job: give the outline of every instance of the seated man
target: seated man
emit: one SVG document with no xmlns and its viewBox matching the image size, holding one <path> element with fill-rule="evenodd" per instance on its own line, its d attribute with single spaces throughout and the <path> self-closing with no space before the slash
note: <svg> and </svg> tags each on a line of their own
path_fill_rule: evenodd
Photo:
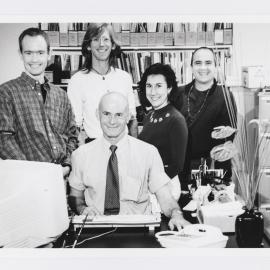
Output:
<svg viewBox="0 0 270 270">
<path fill-rule="evenodd" d="M 126 134 L 125 127 L 129 120 L 129 116 L 128 101 L 121 93 L 111 92 L 104 95 L 100 101 L 97 113 L 103 133 L 102 137 L 98 138 L 90 143 L 83 145 L 72 154 L 72 170 L 69 180 L 71 188 L 70 199 L 79 214 L 100 215 L 105 214 L 151 214 L 151 207 L 149 191 L 155 194 L 163 212 L 166 216 L 170 217 L 169 226 L 171 230 L 176 226 L 178 230 L 190 223 L 184 219 L 181 211 L 177 203 L 173 198 L 168 188 L 169 179 L 164 170 L 161 158 L 156 148 L 151 145 Z"/>
</svg>

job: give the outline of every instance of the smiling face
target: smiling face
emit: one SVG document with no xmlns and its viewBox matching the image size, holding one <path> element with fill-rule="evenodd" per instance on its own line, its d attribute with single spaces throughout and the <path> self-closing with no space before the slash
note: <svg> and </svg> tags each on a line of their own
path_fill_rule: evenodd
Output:
<svg viewBox="0 0 270 270">
<path fill-rule="evenodd" d="M 31 37 L 33 36 L 26 35 L 23 39 L 22 41 L 22 45 L 21 58 L 24 64 L 25 70 L 29 75 L 35 79 L 39 80 L 39 78 L 44 78 L 44 72 L 47 66 L 48 61 L 50 57 L 50 56 L 47 49 L 47 44 L 44 38 L 40 35 Z"/>
<path fill-rule="evenodd" d="M 112 92 L 107 94 L 102 98 L 100 102 L 98 115 L 99 117 L 101 128 L 102 128 L 104 137 L 113 144 L 115 144 L 124 136 L 127 123 L 128 123 L 129 117 L 128 103 L 126 99 L 123 95 L 119 93 Z"/>
<path fill-rule="evenodd" d="M 164 76 L 160 74 L 152 74 L 154 75 L 150 75 L 147 77 L 146 86 L 146 96 L 149 101 L 154 109 L 159 109 L 167 105 L 168 103 L 168 96 L 172 88 L 168 88 L 166 80 Z"/>
<path fill-rule="evenodd" d="M 195 53 L 193 57 L 192 67 L 192 71 L 195 78 L 196 83 L 208 85 L 208 84 L 212 84 L 213 81 L 215 76 L 216 68 L 213 54 L 210 50 L 206 49 L 201 49 L 196 52 Z"/>
<path fill-rule="evenodd" d="M 93 63 L 95 61 L 108 61 L 111 51 L 113 48 L 113 46 L 109 32 L 106 28 L 105 28 L 101 35 L 94 37 L 91 42 L 90 45 L 89 49 L 91 50 L 93 59 Z"/>
</svg>

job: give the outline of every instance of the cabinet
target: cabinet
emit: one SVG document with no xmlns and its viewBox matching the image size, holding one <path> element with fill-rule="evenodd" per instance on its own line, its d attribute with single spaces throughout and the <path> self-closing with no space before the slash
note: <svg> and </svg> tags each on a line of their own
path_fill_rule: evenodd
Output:
<svg viewBox="0 0 270 270">
<path fill-rule="evenodd" d="M 261 180 L 259 185 L 258 196 L 259 205 L 260 209 L 264 216 L 264 228 L 266 236 L 270 239 L 270 129 L 269 126 L 265 133 L 264 131 L 259 132 L 259 136 L 263 139 L 259 151 L 259 163 L 263 166 L 262 168 L 263 172 Z M 259 93 L 259 105 L 258 116 L 260 120 L 266 119 L 270 122 L 270 92 Z"/>
</svg>

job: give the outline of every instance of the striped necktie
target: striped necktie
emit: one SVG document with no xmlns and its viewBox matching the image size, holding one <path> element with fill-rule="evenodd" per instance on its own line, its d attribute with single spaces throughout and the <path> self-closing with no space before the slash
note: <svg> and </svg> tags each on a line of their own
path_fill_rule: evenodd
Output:
<svg viewBox="0 0 270 270">
<path fill-rule="evenodd" d="M 110 147 L 111 152 L 112 152 L 108 162 L 107 172 L 106 183 L 105 199 L 104 210 L 104 214 L 107 215 L 114 215 L 118 214 L 120 209 L 119 188 L 118 162 L 117 157 L 115 152 L 118 146 L 112 145 Z"/>
</svg>

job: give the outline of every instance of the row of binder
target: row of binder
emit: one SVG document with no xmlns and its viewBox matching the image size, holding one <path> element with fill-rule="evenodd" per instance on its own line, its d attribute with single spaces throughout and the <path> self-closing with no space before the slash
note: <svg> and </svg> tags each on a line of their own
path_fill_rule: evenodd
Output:
<svg viewBox="0 0 270 270">
<path fill-rule="evenodd" d="M 139 47 L 148 46 L 202 46 L 225 45 L 231 45 L 233 40 L 233 34 L 232 29 L 218 29 L 214 31 L 203 32 L 205 31 L 197 32 L 158 32 L 140 33 L 126 32 L 116 33 L 117 39 L 122 46 L 141 46 Z"/>
<path fill-rule="evenodd" d="M 147 32 L 200 32 L 213 31 L 219 29 L 233 29 L 233 23 L 223 23 L 215 22 L 205 23 L 207 22 L 201 23 L 187 23 L 173 22 L 175 23 L 169 22 L 152 22 L 148 23 L 144 22 L 141 23 L 137 22 L 132 22 L 128 23 L 111 23 L 112 27 L 115 32 L 140 32 L 138 33 Z M 78 31 L 86 31 L 89 25 L 89 22 L 80 23 L 82 22 L 77 22 L 75 23 L 39 23 L 40 29 L 47 31 L 54 31 L 67 32 L 71 30 Z"/>
<path fill-rule="evenodd" d="M 233 43 L 233 23 L 112 23 L 112 27 L 114 28 L 116 39 L 120 45 L 125 46 L 188 46 L 198 46 L 229 45 Z M 39 27 L 47 32 L 52 47 L 74 47 L 81 46 L 89 23 L 40 23 Z"/>
<path fill-rule="evenodd" d="M 142 47 L 153 46 L 202 46 L 225 45 L 231 45 L 233 40 L 233 36 L 232 29 L 216 29 L 215 31 L 203 32 L 163 32 L 143 33 L 123 32 L 119 33 L 115 33 L 116 39 L 120 46 L 138 46 Z M 82 45 L 83 39 L 86 31 L 75 31 L 71 30 L 67 32 L 51 31 L 47 31 L 48 36 L 52 47 L 78 47 Z"/>
</svg>

